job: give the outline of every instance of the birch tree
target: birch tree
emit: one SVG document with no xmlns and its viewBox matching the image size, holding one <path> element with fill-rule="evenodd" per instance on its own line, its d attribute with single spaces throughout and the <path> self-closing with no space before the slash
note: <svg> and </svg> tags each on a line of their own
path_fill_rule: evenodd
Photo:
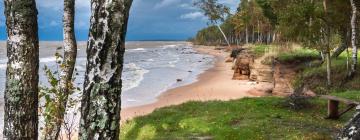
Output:
<svg viewBox="0 0 360 140">
<path fill-rule="evenodd" d="M 4 132 L 4 139 L 16 140 L 19 139 L 38 139 L 38 83 L 39 79 L 38 75 L 39 61 L 39 46 L 38 35 L 37 12 L 35 0 L 5 0 L 4 3 L 8 38 L 7 39 L 7 55 L 8 59 L 6 77 L 5 100 Z"/>
<path fill-rule="evenodd" d="M 230 44 L 228 39 L 221 27 L 220 24 L 220 23 L 225 21 L 226 17 L 227 16 L 228 16 L 230 12 L 229 8 L 222 4 L 218 4 L 217 1 L 218 0 L 199 0 L 194 2 L 194 5 L 201 9 L 203 11 L 204 15 L 208 17 L 210 22 L 210 24 L 215 25 L 219 30 L 223 36 L 229 47 L 230 47 Z"/>
<path fill-rule="evenodd" d="M 349 77 L 353 77 L 356 71 L 357 63 L 357 52 L 358 54 L 357 43 L 357 12 L 358 8 L 354 0 L 350 0 L 352 9 L 351 24 L 351 38 L 352 52 L 353 50 L 352 57 L 352 61 L 351 68 L 349 73 Z"/>
<path fill-rule="evenodd" d="M 87 62 L 85 79 L 83 93 L 81 112 L 80 129 L 79 135 L 81 140 L 96 139 L 119 139 L 121 100 L 121 92 L 122 82 L 121 77 L 123 66 L 123 60 L 125 49 L 125 39 L 130 8 L 133 0 L 91 0 L 91 8 L 92 14 L 90 20 L 90 29 L 87 50 Z"/>
<path fill-rule="evenodd" d="M 66 112 L 66 107 L 69 96 L 71 94 L 73 87 L 72 80 L 76 59 L 77 51 L 77 47 L 75 35 L 74 30 L 75 8 L 75 0 L 64 0 L 63 27 L 63 45 L 64 49 L 63 56 L 63 61 L 60 67 L 59 93 L 59 97 L 55 98 L 58 99 L 56 106 L 57 110 L 50 118 L 49 123 L 45 127 L 45 139 L 58 139 L 61 128 L 64 121 L 64 116 Z"/>
</svg>

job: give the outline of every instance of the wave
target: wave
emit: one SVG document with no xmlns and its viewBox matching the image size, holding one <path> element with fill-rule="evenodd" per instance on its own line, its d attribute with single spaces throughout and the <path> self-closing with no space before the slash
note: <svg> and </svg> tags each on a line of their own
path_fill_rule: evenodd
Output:
<svg viewBox="0 0 360 140">
<path fill-rule="evenodd" d="M 125 51 L 132 52 L 143 52 L 148 51 L 144 48 L 136 48 L 134 49 L 128 49 Z"/>
<path fill-rule="evenodd" d="M 121 88 L 125 91 L 129 90 L 136 87 L 140 85 L 141 82 L 144 78 L 144 74 L 148 73 L 150 71 L 145 69 L 144 69 L 138 66 L 134 63 L 129 63 L 124 65 L 124 69 L 122 77 L 123 83 L 123 88 Z"/>
</svg>

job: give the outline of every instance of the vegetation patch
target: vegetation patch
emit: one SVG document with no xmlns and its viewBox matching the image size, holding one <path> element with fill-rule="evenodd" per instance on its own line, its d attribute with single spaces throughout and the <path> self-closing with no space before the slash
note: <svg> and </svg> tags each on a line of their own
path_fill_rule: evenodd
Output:
<svg viewBox="0 0 360 140">
<path fill-rule="evenodd" d="M 278 55 L 277 56 L 277 60 L 281 62 L 282 63 L 300 63 L 306 61 L 318 59 L 320 59 L 319 54 L 320 53 L 314 50 L 302 48 L 296 48 L 296 49 L 289 51 L 280 51 Z"/>
<path fill-rule="evenodd" d="M 250 49 L 251 51 L 255 56 L 256 57 L 260 57 L 264 55 L 270 48 L 272 46 L 268 45 L 255 45 L 250 47 L 252 48 Z"/>
<path fill-rule="evenodd" d="M 218 101 L 204 102 L 191 102 L 176 106 L 159 109 L 149 115 L 137 118 L 122 125 L 120 138 L 125 140 L 160 139 L 200 139 L 204 138 L 221 140 L 242 139 L 329 139 L 333 138 L 346 121 L 350 118 L 352 113 L 348 113 L 337 121 L 323 119 L 326 116 L 327 102 L 321 99 L 310 99 L 311 107 L 296 111 L 284 106 L 284 99 L 276 97 L 263 97 L 261 98 L 247 98 L 225 102 Z M 359 99 L 360 97 L 354 93 L 349 94 L 335 93 L 350 99 Z M 147 129 L 152 131 L 143 131 Z M 144 138 L 143 136 L 150 136 Z"/>
<path fill-rule="evenodd" d="M 349 81 L 345 81 L 346 77 L 348 73 L 346 60 L 346 56 L 345 54 L 341 54 L 338 58 L 334 59 L 332 59 L 331 69 L 332 73 L 332 85 L 331 87 L 327 87 L 326 78 L 326 63 L 323 64 L 319 66 L 314 66 L 312 62 L 309 62 L 304 70 L 300 72 L 294 81 L 294 87 L 296 87 L 302 84 L 306 85 L 316 93 L 319 94 L 328 94 L 334 92 L 342 92 L 352 90 L 360 90 L 360 75 L 358 74 L 351 80 Z M 356 73 L 360 73 L 360 71 L 359 68 Z M 360 64 L 359 62 L 358 65 Z"/>
</svg>

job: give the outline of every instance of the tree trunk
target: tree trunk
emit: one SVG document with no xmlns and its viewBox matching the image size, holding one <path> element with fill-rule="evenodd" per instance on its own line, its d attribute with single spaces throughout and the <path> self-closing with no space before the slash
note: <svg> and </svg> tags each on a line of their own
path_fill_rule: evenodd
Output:
<svg viewBox="0 0 360 140">
<path fill-rule="evenodd" d="M 331 61 L 330 44 L 330 32 L 331 34 L 330 28 L 327 24 L 325 28 L 326 31 L 325 33 L 325 37 L 326 51 L 327 67 L 327 86 L 330 87 L 332 83 L 331 78 Z M 327 0 L 324 0 L 323 3 L 325 13 L 326 17 L 328 16 L 327 7 Z"/>
<path fill-rule="evenodd" d="M 91 0 L 92 14 L 91 16 L 89 36 L 87 48 L 87 62 L 86 71 L 81 110 L 81 119 L 79 136 L 81 140 L 96 139 L 119 139 L 120 125 L 121 95 L 122 82 L 121 77 L 123 66 L 123 60 L 125 49 L 125 41 L 129 11 L 133 0 L 115 0 L 111 1 L 105 0 Z"/>
<path fill-rule="evenodd" d="M 354 0 L 350 0 L 352 9 L 351 26 L 352 33 L 351 38 L 351 43 L 353 50 L 352 56 L 352 60 L 351 69 L 348 75 L 349 77 L 353 77 L 355 75 L 357 64 L 357 52 L 358 54 L 356 41 L 357 37 L 357 33 L 356 33 L 357 28 L 356 24 L 357 26 L 356 20 L 357 22 L 357 7 Z"/>
<path fill-rule="evenodd" d="M 64 0 L 64 7 L 63 22 L 64 42 L 63 40 L 64 49 L 63 66 L 61 69 L 60 75 L 59 90 L 61 94 L 59 98 L 59 103 L 57 107 L 60 110 L 55 114 L 54 114 L 52 122 L 46 125 L 45 132 L 45 139 L 51 140 L 52 139 L 58 139 L 61 128 L 64 121 L 64 116 L 66 112 L 66 107 L 69 95 L 72 89 L 72 80 L 76 59 L 77 51 L 77 47 L 74 29 L 75 4 L 75 0 Z"/>
<path fill-rule="evenodd" d="M 356 112 L 352 119 L 347 123 L 340 134 L 339 134 L 337 139 L 346 140 L 356 140 L 360 139 L 360 109 L 359 105 L 356 109 Z"/>
<path fill-rule="evenodd" d="M 245 30 L 245 34 L 246 44 L 250 43 L 249 42 L 249 38 L 248 25 L 246 25 Z"/>
<path fill-rule="evenodd" d="M 255 43 L 255 27 L 253 25 L 252 34 L 252 43 Z"/>
<path fill-rule="evenodd" d="M 347 53 L 346 62 L 347 73 L 349 73 L 350 67 L 349 69 L 350 63 L 350 56 L 349 49 L 350 48 L 346 47 L 346 55 Z"/>
<path fill-rule="evenodd" d="M 220 25 L 217 25 L 218 28 L 222 34 L 229 48 L 231 47 L 229 42 L 225 34 L 221 28 Z"/>
<path fill-rule="evenodd" d="M 275 31 L 274 31 L 273 35 L 272 42 L 275 42 L 277 37 L 277 35 Z"/>
<path fill-rule="evenodd" d="M 327 52 L 326 56 L 327 62 L 327 85 L 330 87 L 332 83 L 331 80 L 331 57 L 329 45 L 327 45 Z"/>
<path fill-rule="evenodd" d="M 257 26 L 258 30 L 257 37 L 257 42 L 260 43 L 261 43 L 261 37 L 260 28 L 260 24 L 259 20 L 257 20 L 257 24 L 258 28 Z"/>
<path fill-rule="evenodd" d="M 38 139 L 38 84 L 39 78 L 38 74 L 39 64 L 39 44 L 38 35 L 37 12 L 35 0 L 5 0 L 5 11 L 7 30 L 8 37 L 7 42 L 7 55 L 8 59 L 6 77 L 5 100 L 4 132 L 4 139 L 14 140 L 23 139 Z"/>
</svg>

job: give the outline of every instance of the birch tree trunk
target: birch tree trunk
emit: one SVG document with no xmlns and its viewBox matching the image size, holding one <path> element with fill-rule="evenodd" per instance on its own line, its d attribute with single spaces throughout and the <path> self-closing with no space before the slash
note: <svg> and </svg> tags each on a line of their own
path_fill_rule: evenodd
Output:
<svg viewBox="0 0 360 140">
<path fill-rule="evenodd" d="M 356 24 L 357 18 L 357 7 L 354 0 L 350 0 L 352 9 L 351 26 L 352 33 L 351 38 L 351 44 L 353 49 L 352 56 L 352 60 L 351 69 L 349 73 L 349 77 L 353 77 L 356 71 L 357 63 L 357 52 L 358 54 L 356 41 L 357 37 L 357 22 Z"/>
<path fill-rule="evenodd" d="M 23 139 L 38 139 L 38 84 L 39 78 L 38 74 L 39 62 L 39 44 L 38 35 L 37 12 L 35 0 L 5 0 L 4 3 L 8 38 L 7 39 L 7 55 L 8 59 L 6 75 L 5 102 L 4 131 L 4 139 L 14 140 Z"/>
<path fill-rule="evenodd" d="M 225 34 L 221 28 L 220 25 L 217 25 L 218 28 L 222 34 L 229 48 L 231 47 L 229 42 Z"/>
<path fill-rule="evenodd" d="M 81 111 L 80 131 L 79 134 L 81 140 L 97 139 L 112 140 L 119 139 L 120 125 L 121 95 L 122 82 L 121 77 L 123 66 L 123 60 L 125 49 L 125 39 L 130 8 L 133 0 L 91 0 L 91 9 L 92 13 L 90 23 L 90 29 L 87 50 L 87 63 L 82 102 Z"/>
<path fill-rule="evenodd" d="M 75 0 L 64 0 L 64 4 L 63 25 L 63 38 L 64 52 L 63 61 L 60 74 L 59 90 L 61 94 L 59 98 L 60 100 L 58 106 L 57 106 L 59 111 L 53 116 L 53 122 L 51 122 L 45 126 L 45 139 L 49 140 L 54 139 L 58 139 L 61 128 L 64 121 L 64 116 L 66 112 L 66 107 L 69 95 L 71 91 L 72 86 L 72 80 L 75 64 L 76 63 L 77 47 L 74 29 L 75 9 Z"/>
<path fill-rule="evenodd" d="M 341 133 L 339 134 L 337 139 L 340 140 L 356 140 L 360 139 L 360 106 L 357 106 L 356 109 L 355 115 L 350 120 L 344 127 Z"/>
</svg>

